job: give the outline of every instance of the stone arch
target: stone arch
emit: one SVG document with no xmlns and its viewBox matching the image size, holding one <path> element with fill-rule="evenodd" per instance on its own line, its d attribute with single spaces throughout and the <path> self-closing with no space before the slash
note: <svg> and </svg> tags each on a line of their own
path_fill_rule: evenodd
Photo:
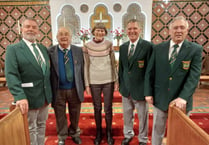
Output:
<svg viewBox="0 0 209 145">
<path fill-rule="evenodd" d="M 61 10 L 61 14 L 58 16 L 57 20 L 58 28 L 63 27 L 63 26 L 69 29 L 70 29 L 70 30 L 72 34 L 72 43 L 77 44 L 79 44 L 81 42 L 79 37 L 77 33 L 79 32 L 80 24 L 80 20 L 79 16 L 75 14 L 75 9 L 70 5 L 65 5 Z"/>
<path fill-rule="evenodd" d="M 141 28 L 141 38 L 144 38 L 145 26 L 145 20 L 146 18 L 144 14 L 142 13 L 141 8 L 138 4 L 134 3 L 135 4 L 130 4 L 130 6 L 128 6 L 127 11 L 128 12 L 124 14 L 122 18 L 122 26 L 125 31 L 127 24 L 127 22 L 131 19 L 136 19 L 140 22 Z M 124 41 L 126 41 L 129 39 L 127 37 L 126 40 L 124 38 Z"/>
</svg>

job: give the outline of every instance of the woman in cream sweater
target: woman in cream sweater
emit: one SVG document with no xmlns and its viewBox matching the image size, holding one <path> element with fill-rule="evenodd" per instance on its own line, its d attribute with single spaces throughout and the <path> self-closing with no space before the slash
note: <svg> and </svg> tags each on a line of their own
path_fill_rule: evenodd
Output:
<svg viewBox="0 0 209 145">
<path fill-rule="evenodd" d="M 103 93 L 104 101 L 104 108 L 106 125 L 106 129 L 107 141 L 109 145 L 113 145 L 114 141 L 112 135 L 112 105 L 113 95 L 114 89 L 118 88 L 116 67 L 115 58 L 114 52 L 112 48 L 112 42 L 109 41 L 103 38 L 107 35 L 107 31 L 103 23 L 97 23 L 92 30 L 93 38 L 92 40 L 84 45 L 84 49 L 85 71 L 85 81 L 86 91 L 87 93 L 92 95 L 94 108 L 94 113 L 96 125 L 97 132 L 96 135 L 94 142 L 95 145 L 99 145 L 101 143 L 102 137 L 102 113 L 101 115 L 102 107 L 102 98 L 101 94 Z"/>
</svg>

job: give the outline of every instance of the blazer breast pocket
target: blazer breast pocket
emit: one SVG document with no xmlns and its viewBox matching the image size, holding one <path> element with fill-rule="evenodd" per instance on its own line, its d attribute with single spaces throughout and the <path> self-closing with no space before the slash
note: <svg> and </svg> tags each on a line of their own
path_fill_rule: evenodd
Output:
<svg viewBox="0 0 209 145">
<path fill-rule="evenodd" d="M 144 68 L 144 60 L 138 60 L 138 67 L 141 68 L 139 69 Z"/>
<path fill-rule="evenodd" d="M 191 61 L 182 61 L 182 69 L 186 71 L 188 71 L 189 70 Z"/>
</svg>

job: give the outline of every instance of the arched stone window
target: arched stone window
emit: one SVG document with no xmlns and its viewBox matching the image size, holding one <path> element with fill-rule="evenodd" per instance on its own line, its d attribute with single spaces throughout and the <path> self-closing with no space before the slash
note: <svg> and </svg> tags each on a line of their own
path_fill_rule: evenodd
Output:
<svg viewBox="0 0 209 145">
<path fill-rule="evenodd" d="M 127 22 L 131 19 L 136 19 L 140 22 L 141 28 L 141 38 L 144 38 L 144 34 L 145 30 L 144 31 L 145 25 L 145 15 L 142 13 L 141 8 L 138 4 L 132 4 L 128 7 L 127 12 L 128 13 L 124 14 L 124 16 L 122 18 L 122 26 L 125 31 L 127 24 Z M 128 40 L 128 36 L 127 38 L 122 41 L 124 42 Z"/>
<path fill-rule="evenodd" d="M 80 25 L 80 21 L 79 17 L 75 14 L 75 10 L 72 6 L 68 5 L 66 5 L 61 9 L 61 13 L 58 17 L 57 20 L 58 28 L 63 26 L 69 29 L 70 29 L 70 30 L 72 34 L 72 43 L 76 44 L 80 43 L 80 39 L 78 35 L 77 34 L 79 31 Z"/>
</svg>

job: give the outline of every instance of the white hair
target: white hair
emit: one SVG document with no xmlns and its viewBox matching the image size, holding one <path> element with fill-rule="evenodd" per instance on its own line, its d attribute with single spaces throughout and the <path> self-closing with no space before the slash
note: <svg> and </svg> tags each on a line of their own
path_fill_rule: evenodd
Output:
<svg viewBox="0 0 209 145">
<path fill-rule="evenodd" d="M 186 22 L 186 27 L 189 28 L 189 24 L 187 20 L 186 21 L 185 17 L 181 16 L 176 16 L 178 17 L 175 17 L 169 25 L 169 29 L 171 29 L 172 24 L 177 20 L 182 20 Z"/>
</svg>

